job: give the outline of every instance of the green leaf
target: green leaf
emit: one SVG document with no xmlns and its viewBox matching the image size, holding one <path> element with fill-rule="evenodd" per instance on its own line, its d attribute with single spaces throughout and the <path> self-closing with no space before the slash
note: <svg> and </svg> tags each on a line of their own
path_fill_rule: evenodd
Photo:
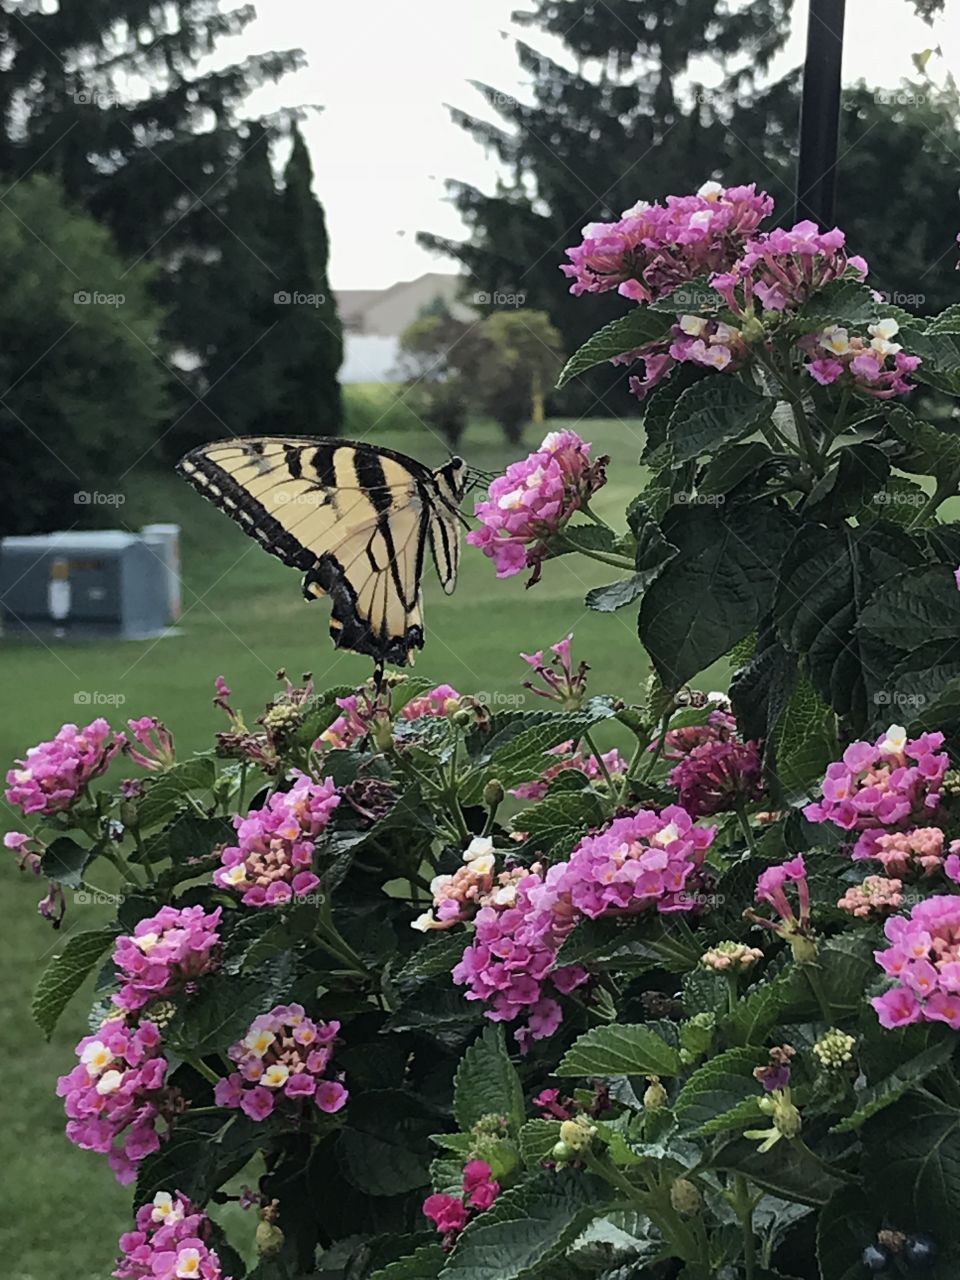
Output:
<svg viewBox="0 0 960 1280">
<path fill-rule="evenodd" d="M 443 1272 L 444 1280 L 517 1280 L 530 1275 L 561 1254 L 596 1214 L 608 1205 L 612 1197 L 611 1189 L 598 1179 L 578 1171 L 568 1171 L 560 1174 L 544 1173 L 500 1195 L 492 1207 L 475 1218 L 461 1234 Z"/>
<path fill-rule="evenodd" d="M 955 583 L 953 571 L 945 565 L 934 565 L 920 570 L 912 569 L 889 579 L 873 595 L 860 616 L 857 628 L 908 653 L 934 640 L 955 640 L 960 634 L 960 594 Z"/>
<path fill-rule="evenodd" d="M 367 1091 L 351 1098 L 346 1115 L 347 1123 L 338 1138 L 339 1151 L 345 1172 L 350 1181 L 359 1191 L 374 1197 L 393 1196 L 428 1186 L 431 1153 L 430 1133 L 436 1126 L 436 1119 L 409 1093 L 399 1090 Z"/>
<path fill-rule="evenodd" d="M 899 529 L 874 523 L 867 527 L 830 529 L 815 524 L 802 527 L 783 559 L 774 610 L 777 627 L 784 645 L 795 653 L 805 655 L 808 673 L 816 690 L 838 714 L 851 717 L 855 727 L 866 727 L 872 720 L 876 706 L 874 695 L 885 687 L 885 673 L 891 664 L 868 635 L 857 630 L 857 623 L 874 590 L 900 572 L 922 564 L 922 554 L 916 542 Z"/>
<path fill-rule="evenodd" d="M 761 500 L 722 511 L 701 506 L 672 508 L 663 521 L 663 535 L 680 549 L 668 572 L 657 579 L 645 593 L 639 615 L 639 635 L 663 684 L 675 690 L 734 647 L 757 626 L 771 604 L 778 579 L 780 561 L 792 535 L 792 519 L 783 509 Z"/>
<path fill-rule="evenodd" d="M 736 377 L 709 378 L 695 384 L 683 392 L 673 409 L 667 429 L 667 444 L 672 462 L 676 464 L 691 461 L 728 443 L 750 434 L 771 417 L 776 402 Z"/>
<path fill-rule="evenodd" d="M 531 807 L 520 812 L 513 820 L 513 829 L 525 833 L 524 849 L 549 856 L 555 853 L 568 853 L 585 832 L 603 821 L 604 811 L 600 798 L 593 790 L 549 795 Z"/>
<path fill-rule="evenodd" d="M 447 1256 L 440 1244 L 429 1244 L 420 1247 L 412 1254 L 394 1261 L 370 1275 L 369 1280 L 434 1280 L 439 1275 Z"/>
<path fill-rule="evenodd" d="M 954 303 L 938 314 L 927 321 L 925 332 L 928 335 L 948 334 L 953 335 L 960 335 L 960 303 Z"/>
<path fill-rule="evenodd" d="M 820 1213 L 817 1226 L 817 1256 L 821 1280 L 864 1280 L 866 1273 L 862 1258 L 865 1247 L 874 1242 L 882 1221 L 871 1208 L 869 1197 L 860 1188 L 844 1187 L 838 1191 Z"/>
<path fill-rule="evenodd" d="M 231 820 L 224 818 L 203 818 L 190 812 L 181 814 L 171 823 L 145 840 L 143 855 L 135 848 L 128 857 L 133 863 L 146 861 L 155 866 L 159 862 L 169 858 L 177 866 L 189 864 L 191 860 L 202 860 L 218 846 L 233 843 L 236 833 Z"/>
<path fill-rule="evenodd" d="M 196 757 L 177 764 L 150 781 L 148 790 L 138 805 L 138 821 L 144 830 L 157 826 L 173 817 L 181 803 L 192 793 L 207 793 L 216 779 L 216 765 L 210 757 Z"/>
<path fill-rule="evenodd" d="M 665 337 L 675 322 L 675 315 L 659 314 L 645 307 L 637 306 L 625 315 L 609 323 L 597 332 L 570 357 L 559 376 L 557 387 L 562 388 L 572 379 L 590 368 Z"/>
<path fill-rule="evenodd" d="M 510 1133 L 517 1134 L 524 1121 L 525 1109 L 523 1091 L 519 1076 L 508 1055 L 502 1024 L 486 1027 L 479 1038 L 467 1049 L 456 1072 L 454 1096 L 454 1113 L 461 1130 L 467 1131 L 486 1115 L 505 1115 Z"/>
<path fill-rule="evenodd" d="M 95 855 L 95 850 L 81 847 L 77 842 L 67 837 L 59 837 L 48 846 L 41 857 L 40 874 L 44 877 L 68 888 L 79 889 L 83 884 L 83 874 L 86 867 Z"/>
<path fill-rule="evenodd" d="M 519 1147 L 524 1164 L 527 1168 L 538 1169 L 550 1155 L 554 1146 L 559 1139 L 560 1120 L 533 1119 L 526 1122 L 522 1127 L 519 1134 Z"/>
<path fill-rule="evenodd" d="M 50 961 L 41 975 L 34 993 L 31 1009 L 35 1021 L 49 1039 L 62 1012 L 101 956 L 117 935 L 117 930 L 111 927 L 98 930 L 75 933 L 68 938 L 61 952 Z"/>
<path fill-rule="evenodd" d="M 201 1057 L 227 1048 L 243 1035 L 255 1013 L 266 1011 L 282 997 L 291 979 L 291 954 L 281 953 L 269 961 L 262 962 L 255 974 L 245 973 L 237 975 L 224 971 L 208 975 L 199 986 L 196 994 L 180 1002 L 178 1012 L 165 1031 L 165 1039 L 177 1053 L 185 1057 Z"/>
<path fill-rule="evenodd" d="M 565 941 L 557 958 L 558 965 L 584 964 L 592 971 L 614 970 L 633 973 L 661 967 L 681 974 L 697 966 L 702 950 L 687 923 L 679 913 L 647 920 L 581 919 Z"/>
<path fill-rule="evenodd" d="M 733 1128 L 742 1128 L 763 1118 L 758 1105 L 762 1093 L 753 1072 L 760 1063 L 758 1051 L 735 1047 L 717 1056 L 694 1072 L 679 1094 L 674 1105 L 674 1111 L 681 1128 L 701 1137 Z"/>
<path fill-rule="evenodd" d="M 561 533 L 551 539 L 548 559 L 554 559 L 577 551 L 615 553 L 619 551 L 619 536 L 611 529 L 591 522 L 565 526 Z"/>
<path fill-rule="evenodd" d="M 842 1185 L 839 1179 L 831 1175 L 811 1151 L 795 1142 L 781 1138 L 769 1151 L 759 1154 L 757 1141 L 739 1137 L 722 1144 L 714 1153 L 710 1164 L 715 1168 L 742 1174 L 762 1189 L 788 1200 L 815 1206 L 825 1204 Z"/>
<path fill-rule="evenodd" d="M 894 459 L 896 467 L 911 473 L 947 478 L 960 468 L 960 435 L 938 429 L 935 425 L 916 416 L 904 405 L 889 406 L 883 419 L 885 434 L 898 441 L 901 447 Z"/>
<path fill-rule="evenodd" d="M 711 496 L 726 496 L 746 479 L 754 477 L 776 458 L 767 444 L 761 441 L 751 441 L 731 446 L 721 451 L 707 463 L 697 483 L 697 490 L 700 495 Z"/>
<path fill-rule="evenodd" d="M 804 673 L 799 672 L 789 699 L 772 736 L 773 758 L 780 788 L 786 800 L 795 802 L 806 796 L 814 785 L 822 778 L 829 763 L 838 757 L 835 716 L 822 700 Z"/>
<path fill-rule="evenodd" d="M 896 1102 L 910 1089 L 951 1058 L 955 1046 L 952 1035 L 945 1037 L 915 1057 L 903 1063 L 882 1081 L 861 1091 L 856 1098 L 857 1103 L 856 1110 L 833 1127 L 833 1132 L 844 1132 L 856 1130 L 877 1113 Z"/>
<path fill-rule="evenodd" d="M 461 958 L 469 940 L 460 930 L 437 932 L 425 938 L 396 974 L 395 981 L 400 986 L 414 986 L 436 977 L 448 975 Z"/>
<path fill-rule="evenodd" d="M 665 465 L 669 460 L 669 451 L 667 447 L 667 430 L 675 406 L 681 395 L 690 387 L 704 380 L 707 376 L 706 371 L 692 363 L 685 363 L 675 370 L 669 379 L 662 383 L 649 393 L 644 402 L 643 426 L 646 440 L 641 456 L 641 463 L 652 466 Z"/>
<path fill-rule="evenodd" d="M 586 1077 L 593 1076 L 644 1075 L 651 1074 L 668 1077 L 679 1075 L 683 1067 L 679 1052 L 654 1031 L 643 1025 L 614 1024 L 592 1029 L 579 1037 L 563 1057 L 555 1073 L 559 1077 Z"/>
<path fill-rule="evenodd" d="M 955 1210 L 960 1194 L 960 1111 L 931 1096 L 907 1095 L 867 1123 L 862 1131 L 866 1167 L 882 1171 L 882 1177 L 871 1181 L 881 1207 L 896 1211 L 896 1222 L 907 1230 L 919 1226 L 934 1230 L 938 1237 L 956 1241 L 959 1234 Z"/>
<path fill-rule="evenodd" d="M 831 455 L 834 464 L 815 484 L 804 503 L 804 516 L 828 524 L 835 523 L 854 514 L 870 501 L 883 488 L 890 474 L 890 462 L 881 449 L 872 444 L 864 442 L 844 446 Z"/>
<path fill-rule="evenodd" d="M 903 323 L 915 323 L 916 317 L 906 310 L 874 298 L 872 289 L 863 283 L 848 277 L 831 281 L 815 292 L 798 314 L 798 323 L 802 332 L 808 332 L 812 326 L 822 327 L 830 323 L 855 327 L 861 329 L 884 318 L 893 318 Z"/>
</svg>

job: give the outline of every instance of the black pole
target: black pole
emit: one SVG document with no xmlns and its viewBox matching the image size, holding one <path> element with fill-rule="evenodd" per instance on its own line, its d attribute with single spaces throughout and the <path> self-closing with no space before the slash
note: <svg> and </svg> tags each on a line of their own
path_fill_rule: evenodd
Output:
<svg viewBox="0 0 960 1280">
<path fill-rule="evenodd" d="M 807 47 L 803 78 L 795 220 L 811 219 L 825 229 L 833 225 L 835 200 L 845 0 L 810 0 L 809 9 Z"/>
</svg>

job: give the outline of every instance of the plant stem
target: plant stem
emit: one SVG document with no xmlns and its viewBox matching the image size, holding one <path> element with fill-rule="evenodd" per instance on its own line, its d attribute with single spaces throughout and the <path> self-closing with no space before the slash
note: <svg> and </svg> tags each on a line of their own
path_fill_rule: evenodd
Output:
<svg viewBox="0 0 960 1280">
<path fill-rule="evenodd" d="M 591 736 L 589 731 L 585 731 L 582 736 L 584 740 L 590 749 L 597 763 L 598 768 L 610 791 L 611 797 L 615 796 L 615 788 L 608 768 L 601 754 Z"/>
<path fill-rule="evenodd" d="M 741 799 L 736 806 L 736 813 L 739 824 L 749 851 L 752 856 L 757 856 L 757 849 L 752 829 L 746 811 L 743 801 Z"/>
<path fill-rule="evenodd" d="M 753 1204 L 746 1178 L 738 1173 L 735 1178 L 735 1194 L 732 1200 L 732 1205 L 740 1221 L 744 1245 L 744 1270 L 745 1280 L 754 1280 L 756 1265 L 756 1243 L 753 1224 Z"/>
<path fill-rule="evenodd" d="M 932 495 L 928 499 L 924 505 L 919 509 L 907 528 L 911 529 L 921 523 L 929 516 L 935 513 L 943 502 L 948 498 L 956 494 L 960 480 L 960 470 L 953 470 L 939 480 Z"/>
<path fill-rule="evenodd" d="M 585 548 L 565 536 L 562 532 L 558 532 L 555 536 L 568 550 L 577 552 L 591 559 L 619 568 L 635 571 L 636 566 L 633 560 L 626 557 Z"/>
<path fill-rule="evenodd" d="M 588 501 L 585 499 L 581 501 L 579 509 L 586 516 L 594 523 L 601 527 L 609 529 L 613 532 L 615 532 L 609 524 L 593 510 Z"/>
<path fill-rule="evenodd" d="M 832 1022 L 832 1013 L 821 984 L 816 965 L 807 963 L 800 965 L 806 975 L 813 994 L 820 1009 L 821 1014 L 829 1029 Z"/>
<path fill-rule="evenodd" d="M 651 775 L 662 753 L 670 717 L 674 709 L 672 705 L 662 716 L 651 757 L 641 777 L 641 781 L 646 782 Z"/>
<path fill-rule="evenodd" d="M 189 1057 L 183 1058 L 189 1065 L 209 1082 L 215 1085 L 219 1083 L 221 1078 L 217 1073 L 199 1058 Z M 195 1115 L 200 1109 L 191 1109 Z M 219 1108 L 210 1108 L 211 1111 L 215 1110 L 219 1110 Z"/>
<path fill-rule="evenodd" d="M 643 755 L 649 747 L 649 742 L 638 741 L 626 771 L 617 799 L 618 806 L 624 804 L 629 790 L 631 777 L 638 768 Z"/>
<path fill-rule="evenodd" d="M 458 761 L 461 737 L 458 729 L 451 758 L 449 776 L 446 795 L 458 835 L 464 843 L 469 843 L 472 834 L 467 826 L 459 798 L 458 789 Z"/>
</svg>

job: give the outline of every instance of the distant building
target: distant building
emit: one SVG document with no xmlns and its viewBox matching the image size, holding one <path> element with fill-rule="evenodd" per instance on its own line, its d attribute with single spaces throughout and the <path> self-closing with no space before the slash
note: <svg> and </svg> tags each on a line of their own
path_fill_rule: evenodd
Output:
<svg viewBox="0 0 960 1280">
<path fill-rule="evenodd" d="M 452 274 L 429 272 L 412 281 L 399 282 L 382 290 L 341 290 L 336 292 L 338 310 L 344 333 L 344 361 L 339 377 L 342 383 L 400 381 L 396 369 L 399 347 L 399 335 L 424 309 L 440 297 L 454 314 L 467 320 L 474 313 L 459 298 L 463 285 L 462 277 Z"/>
</svg>

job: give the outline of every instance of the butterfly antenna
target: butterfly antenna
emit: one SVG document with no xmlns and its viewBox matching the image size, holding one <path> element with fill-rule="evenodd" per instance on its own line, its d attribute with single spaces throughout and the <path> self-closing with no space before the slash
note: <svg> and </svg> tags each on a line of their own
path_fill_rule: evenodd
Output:
<svg viewBox="0 0 960 1280">
<path fill-rule="evenodd" d="M 473 489 L 479 487 L 489 488 L 489 486 L 495 478 L 495 473 L 484 471 L 471 467 L 467 470 L 468 488 Z"/>
</svg>

